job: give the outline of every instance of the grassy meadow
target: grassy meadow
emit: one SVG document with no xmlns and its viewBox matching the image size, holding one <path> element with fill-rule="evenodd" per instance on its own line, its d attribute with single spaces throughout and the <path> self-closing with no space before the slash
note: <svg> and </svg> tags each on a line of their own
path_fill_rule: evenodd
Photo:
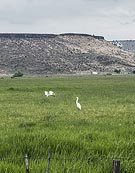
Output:
<svg viewBox="0 0 135 173">
<path fill-rule="evenodd" d="M 30 173 L 45 173 L 47 162 L 48 147 L 51 146 L 51 173 L 112 173 L 112 159 L 121 159 L 121 173 L 135 173 L 135 75 L 119 76 L 115 76 L 66 76 L 32 77 L 28 76 L 20 78 L 16 78 L 12 79 L 8 77 L 0 78 L 0 173 L 25 173 L 24 155 L 29 154 Z M 44 97 L 44 90 L 51 90 L 56 93 L 56 97 Z M 82 106 L 82 111 L 77 110 L 75 102 L 77 96 L 79 97 L 79 101 Z"/>
</svg>

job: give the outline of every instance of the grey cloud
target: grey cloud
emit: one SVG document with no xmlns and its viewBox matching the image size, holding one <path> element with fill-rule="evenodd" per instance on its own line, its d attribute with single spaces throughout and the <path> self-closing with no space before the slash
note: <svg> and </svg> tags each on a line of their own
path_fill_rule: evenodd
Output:
<svg viewBox="0 0 135 173">
<path fill-rule="evenodd" d="M 119 35 L 114 32 L 116 27 L 120 27 L 124 25 L 128 27 L 129 24 L 131 28 L 131 26 L 133 21 L 135 17 L 135 4 L 134 0 L 11 0 L 0 0 L 0 23 L 3 26 L 0 28 L 0 32 L 6 31 L 8 26 L 9 31 L 14 30 L 20 32 L 28 31 L 35 32 L 86 32 L 90 34 L 101 34 L 114 37 L 114 35 Z M 127 31 L 127 29 L 123 27 L 123 32 Z M 116 30 L 121 35 L 122 31 Z"/>
<path fill-rule="evenodd" d="M 59 0 L 59 3 L 55 3 L 55 1 L 54 0 L 46 1 L 45 2 L 41 0 L 40 1 L 34 0 L 26 0 L 27 3 L 21 3 L 20 5 L 18 4 L 14 6 L 10 7 L 10 9 L 1 9 L 0 7 L 0 11 L 1 15 L 0 18 L 3 19 L 7 20 L 12 23 L 33 23 L 33 22 L 44 18 L 44 19 L 48 18 L 52 19 L 61 18 L 66 18 L 64 19 L 71 18 L 75 18 L 73 17 L 84 15 L 88 9 L 83 1 L 80 0 L 70 1 Z"/>
</svg>

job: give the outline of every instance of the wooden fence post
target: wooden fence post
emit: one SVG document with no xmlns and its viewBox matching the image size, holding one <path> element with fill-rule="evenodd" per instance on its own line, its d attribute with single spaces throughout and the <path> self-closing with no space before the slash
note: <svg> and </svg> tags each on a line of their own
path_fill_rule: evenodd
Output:
<svg viewBox="0 0 135 173">
<path fill-rule="evenodd" d="M 28 157 L 26 153 L 25 157 L 25 161 L 26 169 L 26 173 L 29 173 L 29 168 Z"/>
<path fill-rule="evenodd" d="M 50 173 L 50 166 L 51 154 L 51 147 L 49 145 L 48 150 L 48 160 L 47 164 L 46 173 Z"/>
<path fill-rule="evenodd" d="M 120 160 L 117 160 L 113 159 L 112 168 L 112 172 L 115 173 L 120 173 Z"/>
</svg>

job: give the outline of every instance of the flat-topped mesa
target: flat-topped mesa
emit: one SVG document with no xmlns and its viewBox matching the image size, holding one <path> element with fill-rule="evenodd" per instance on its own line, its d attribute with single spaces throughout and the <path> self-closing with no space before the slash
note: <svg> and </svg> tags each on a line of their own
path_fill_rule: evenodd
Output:
<svg viewBox="0 0 135 173">
<path fill-rule="evenodd" d="M 0 33 L 0 74 L 4 73 L 5 74 L 14 74 L 19 71 L 24 74 L 77 74 L 79 73 L 98 74 L 106 72 L 112 73 L 116 69 L 126 72 L 132 72 L 135 68 L 135 57 L 134 53 L 128 52 L 123 50 L 109 42 L 105 40 L 104 41 L 102 36 L 97 36 L 86 34 L 76 33 L 56 34 L 38 34 L 30 33 L 32 34 L 24 33 Z M 103 40 L 98 40 L 101 38 Z"/>
<path fill-rule="evenodd" d="M 28 38 L 53 38 L 57 36 L 56 34 L 41 34 L 27 33 L 0 33 L 0 38 L 11 38 L 9 39 L 14 38 L 25 38 L 23 39 Z"/>
<path fill-rule="evenodd" d="M 0 38 L 11 38 L 9 39 L 14 38 L 54 38 L 59 35 L 62 36 L 77 36 L 75 35 L 82 36 L 90 36 L 100 40 L 104 40 L 104 37 L 102 36 L 98 36 L 86 34 L 76 33 L 70 33 L 56 34 L 42 34 L 28 33 L 0 33 Z"/>
<path fill-rule="evenodd" d="M 102 36 L 97 36 L 88 34 L 78 33 L 62 33 L 64 34 L 60 34 L 58 35 L 65 36 L 77 36 L 75 35 L 82 36 L 88 36 L 93 37 L 100 40 L 104 40 L 104 37 Z"/>
</svg>

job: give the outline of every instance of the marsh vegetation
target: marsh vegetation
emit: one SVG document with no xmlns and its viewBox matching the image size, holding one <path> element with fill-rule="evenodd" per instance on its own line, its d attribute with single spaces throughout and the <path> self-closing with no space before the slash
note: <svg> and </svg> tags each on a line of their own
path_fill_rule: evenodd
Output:
<svg viewBox="0 0 135 173">
<path fill-rule="evenodd" d="M 17 78 L 11 79 L 7 77 L 0 79 L 0 173 L 25 173 L 24 155 L 28 154 L 30 161 L 30 169 L 31 173 L 41 173 L 45 172 L 47 161 L 47 154 L 48 146 L 51 146 L 51 173 L 104 173 L 111 173 L 111 169 L 112 159 L 117 158 L 121 159 L 121 168 L 123 173 L 134 173 L 135 167 L 135 76 L 120 76 L 82 76 L 28 77 Z M 51 90 L 55 92 L 56 96 L 54 97 L 44 97 L 44 90 Z M 75 102 L 77 95 L 82 106 L 81 111 L 77 110 Z"/>
</svg>

